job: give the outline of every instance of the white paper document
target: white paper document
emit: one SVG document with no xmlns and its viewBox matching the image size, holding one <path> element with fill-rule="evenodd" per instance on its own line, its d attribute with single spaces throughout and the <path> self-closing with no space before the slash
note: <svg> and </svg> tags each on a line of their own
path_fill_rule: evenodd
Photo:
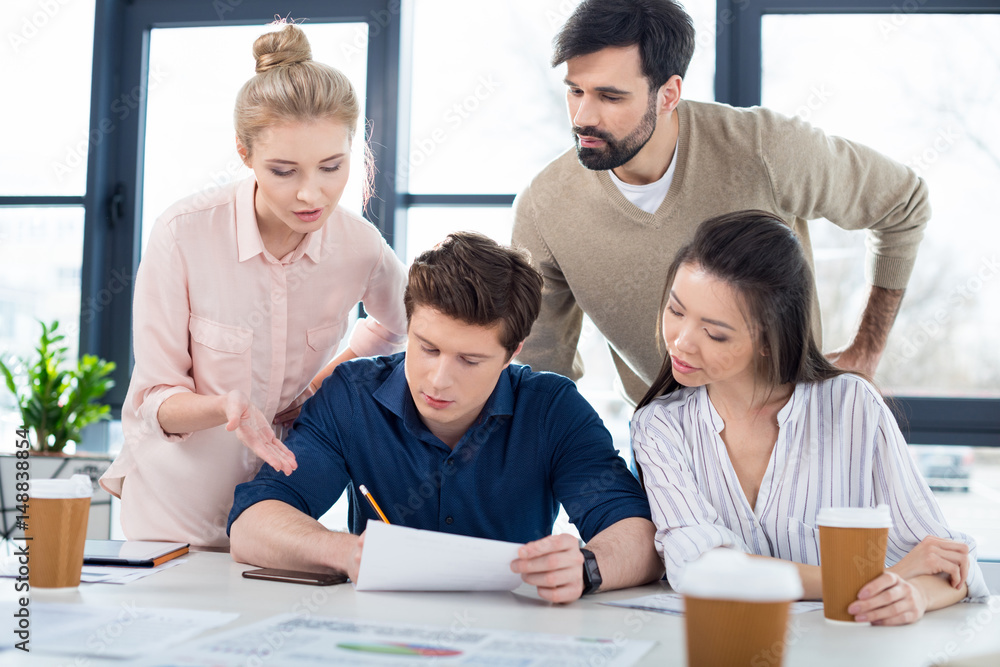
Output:
<svg viewBox="0 0 1000 667">
<path fill-rule="evenodd" d="M 139 567 L 135 568 L 116 566 L 101 566 L 83 565 L 81 572 L 81 584 L 93 583 L 126 584 L 186 562 L 186 559 L 182 558 L 168 561 L 155 567 Z M 19 563 L 15 556 L 0 560 L 0 578 L 13 578 L 18 576 L 18 567 Z"/>
<path fill-rule="evenodd" d="M 387 524 L 369 520 L 366 530 L 356 590 L 361 591 L 482 591 L 513 590 L 523 583 L 520 575 L 510 571 L 510 563 L 517 558 L 517 551 L 521 544 L 422 530 Z"/>
<path fill-rule="evenodd" d="M 182 558 L 168 561 L 152 568 L 146 567 L 139 567 L 135 568 L 116 566 L 98 566 L 84 565 L 81 572 L 81 583 L 127 584 L 154 574 L 158 572 L 183 563 L 187 560 Z"/>
<path fill-rule="evenodd" d="M 606 605 L 640 609 L 682 616 L 684 615 L 684 602 L 682 594 L 672 593 L 658 594 L 611 602 L 600 602 Z M 823 609 L 823 601 L 800 601 L 791 603 L 789 612 L 793 614 L 802 613 Z"/>
<path fill-rule="evenodd" d="M 163 651 L 206 630 L 222 626 L 237 618 L 240 614 L 182 609 L 137 607 L 131 602 L 113 606 L 101 606 L 85 604 L 47 603 L 32 601 L 30 648 L 31 652 L 112 658 L 134 658 Z M 15 608 L 11 605 L 0 605 L 0 609 L 5 618 L 10 618 Z M 0 649 L 10 649 L 14 640 L 5 640 Z"/>
<path fill-rule="evenodd" d="M 242 667 L 246 665 L 279 665 L 283 667 L 317 667 L 330 665 L 373 666 L 404 666 L 443 662 L 448 664 L 499 667 L 561 667 L 599 665 L 610 667 L 626 667 L 637 663 L 656 642 L 633 639 L 616 642 L 610 639 L 465 628 L 441 627 L 318 616 L 283 614 L 264 621 L 191 642 L 168 653 L 139 663 L 145 667 L 164 665 L 183 666 Z"/>
</svg>

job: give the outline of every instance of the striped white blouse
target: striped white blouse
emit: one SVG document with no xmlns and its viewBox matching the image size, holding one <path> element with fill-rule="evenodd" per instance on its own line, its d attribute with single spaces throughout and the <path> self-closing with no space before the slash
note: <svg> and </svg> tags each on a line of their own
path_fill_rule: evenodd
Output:
<svg viewBox="0 0 1000 667">
<path fill-rule="evenodd" d="M 969 544 L 971 565 L 967 583 L 971 599 L 989 595 L 981 570 L 975 562 L 976 546 L 972 538 L 949 528 L 929 487 L 918 472 L 892 414 L 872 385 L 855 375 L 844 375 L 818 383 L 797 385 L 789 401 L 778 413 L 779 434 L 761 484 L 755 507 L 749 506 L 720 435 L 725 425 L 703 388 L 683 388 L 640 409 L 632 420 L 631 433 L 634 456 L 642 471 L 656 529 L 656 547 L 664 561 L 669 582 L 676 588 L 683 566 L 712 548 L 728 547 L 805 564 L 819 565 L 817 514 L 823 507 L 869 507 L 888 503 L 892 514 L 886 565 L 892 566 L 929 534 Z"/>
</svg>

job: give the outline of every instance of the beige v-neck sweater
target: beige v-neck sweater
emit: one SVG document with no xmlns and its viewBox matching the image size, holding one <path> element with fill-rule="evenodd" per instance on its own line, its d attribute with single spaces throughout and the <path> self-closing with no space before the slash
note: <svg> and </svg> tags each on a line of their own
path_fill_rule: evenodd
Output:
<svg viewBox="0 0 1000 667">
<path fill-rule="evenodd" d="M 898 290 L 906 287 L 930 211 L 926 184 L 910 169 L 867 147 L 825 133 L 797 119 L 791 119 L 764 108 L 739 109 L 719 104 L 682 101 L 677 108 L 679 127 L 677 163 L 673 183 L 658 210 L 652 215 L 632 205 L 613 183 L 607 171 L 592 171 L 580 165 L 572 148 L 541 171 L 515 201 L 514 243 L 528 249 L 545 279 L 542 312 L 516 361 L 578 379 L 584 371 L 577 350 L 584 311 L 608 340 L 615 364 L 629 398 L 637 402 L 660 369 L 662 354 L 657 343 L 657 319 L 668 267 L 679 248 L 690 240 L 698 224 L 709 217 L 742 209 L 762 209 L 776 214 L 797 232 L 811 258 L 807 221 L 823 217 L 846 230 L 867 230 L 866 280 L 872 285 Z M 838 313 L 844 317 L 856 318 L 856 313 Z M 818 306 L 814 322 L 819 332 Z"/>
</svg>

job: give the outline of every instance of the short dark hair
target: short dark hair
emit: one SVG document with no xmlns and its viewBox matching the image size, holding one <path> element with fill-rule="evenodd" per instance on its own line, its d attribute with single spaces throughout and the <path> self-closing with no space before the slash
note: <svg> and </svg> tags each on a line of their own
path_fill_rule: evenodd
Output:
<svg viewBox="0 0 1000 667">
<path fill-rule="evenodd" d="M 528 334 L 541 309 L 542 275 L 532 266 L 526 251 L 501 245 L 484 235 L 473 232 L 457 232 L 447 236 L 440 244 L 416 257 L 409 270 L 409 280 L 403 297 L 408 323 L 416 306 L 426 306 L 465 323 L 480 326 L 490 326 L 501 322 L 500 344 L 507 350 L 509 359 Z"/>
<path fill-rule="evenodd" d="M 686 265 L 696 267 L 730 286 L 736 294 L 752 334 L 755 363 L 754 376 L 768 393 L 781 384 L 818 382 L 845 373 L 829 362 L 820 351 L 813 335 L 811 320 L 815 288 L 813 276 L 800 241 L 792 229 L 773 214 L 758 210 L 745 210 L 722 215 L 706 220 L 697 228 L 694 239 L 679 251 L 669 268 L 658 320 L 659 328 L 669 292 L 680 267 Z M 670 355 L 666 354 L 659 374 L 637 406 L 642 407 L 658 396 L 668 394 L 681 387 L 672 374 Z M 662 340 L 662 332 L 658 330 L 656 340 Z"/>
<path fill-rule="evenodd" d="M 554 40 L 553 68 L 573 58 L 594 53 L 608 47 L 639 46 L 643 74 L 648 79 L 651 91 L 658 89 L 674 75 L 684 77 L 693 54 L 695 43 L 695 32 L 692 19 L 679 4 L 670 0 L 583 0 L 560 30 Z"/>
</svg>

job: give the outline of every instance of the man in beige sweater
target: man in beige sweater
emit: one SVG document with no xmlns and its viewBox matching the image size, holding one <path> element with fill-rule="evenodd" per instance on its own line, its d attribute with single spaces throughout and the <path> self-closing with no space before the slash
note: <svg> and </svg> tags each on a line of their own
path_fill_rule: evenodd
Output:
<svg viewBox="0 0 1000 667">
<path fill-rule="evenodd" d="M 690 17 L 670 0 L 584 0 L 557 35 L 553 67 L 566 62 L 567 101 L 576 145 L 539 173 L 515 201 L 514 242 L 528 249 L 545 278 L 542 312 L 516 361 L 578 379 L 583 371 L 577 350 L 584 311 L 607 338 L 619 376 L 632 403 L 640 399 L 663 362 L 657 343 L 658 316 L 667 268 L 678 249 L 691 239 L 698 224 L 711 216 L 742 209 L 763 209 L 777 214 L 795 230 L 809 251 L 808 219 L 825 218 L 847 230 L 867 230 L 866 279 L 871 288 L 854 340 L 829 356 L 841 367 L 874 373 L 903 295 L 930 212 L 926 185 L 912 170 L 870 149 L 762 108 L 738 109 L 724 105 L 681 101 L 682 80 L 694 48 L 694 32 Z"/>
</svg>

